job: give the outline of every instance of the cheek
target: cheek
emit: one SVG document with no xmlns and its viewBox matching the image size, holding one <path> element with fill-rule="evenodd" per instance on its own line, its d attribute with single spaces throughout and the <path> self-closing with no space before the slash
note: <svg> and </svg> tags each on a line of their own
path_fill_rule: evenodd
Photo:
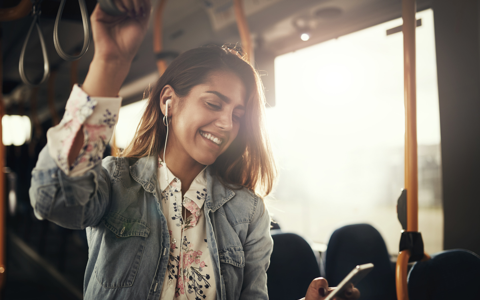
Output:
<svg viewBox="0 0 480 300">
<path fill-rule="evenodd" d="M 232 130 L 230 137 L 229 143 L 228 145 L 224 150 L 228 149 L 235 140 L 237 139 L 240 132 L 240 125 L 236 125 Z"/>
<path fill-rule="evenodd" d="M 240 125 L 239 123 L 235 125 L 234 126 L 232 130 L 231 137 L 232 137 L 231 139 L 232 141 L 235 140 L 238 135 L 240 131 Z"/>
<path fill-rule="evenodd" d="M 198 114 L 192 113 L 190 114 L 183 114 L 178 116 L 178 119 L 176 123 L 177 133 L 178 135 L 182 137 L 182 139 L 186 139 L 188 140 L 196 137 L 196 134 L 201 125 L 201 121 L 198 117 Z"/>
</svg>

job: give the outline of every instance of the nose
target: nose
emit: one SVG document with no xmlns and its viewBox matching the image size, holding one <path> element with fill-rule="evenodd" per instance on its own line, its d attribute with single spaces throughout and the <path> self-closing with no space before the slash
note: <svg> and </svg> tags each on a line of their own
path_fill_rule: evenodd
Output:
<svg viewBox="0 0 480 300">
<path fill-rule="evenodd" d="M 222 112 L 220 116 L 216 119 L 215 124 L 217 127 L 224 131 L 228 131 L 232 130 L 233 126 L 233 121 L 232 112 L 224 111 L 226 112 Z"/>
</svg>

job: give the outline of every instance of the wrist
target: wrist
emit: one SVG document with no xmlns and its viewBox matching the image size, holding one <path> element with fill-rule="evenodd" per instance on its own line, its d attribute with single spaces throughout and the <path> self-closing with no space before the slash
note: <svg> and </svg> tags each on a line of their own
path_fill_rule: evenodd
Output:
<svg viewBox="0 0 480 300">
<path fill-rule="evenodd" d="M 107 56 L 95 54 L 92 60 L 91 64 L 95 63 L 96 64 L 101 65 L 105 67 L 112 68 L 130 68 L 131 63 L 132 61 L 131 59 L 123 58 L 116 57 L 111 55 Z"/>
<path fill-rule="evenodd" d="M 118 97 L 118 93 L 129 71 L 131 63 L 130 61 L 111 59 L 94 58 L 90 65 L 90 67 L 82 88 L 89 96 L 106 97 Z"/>
</svg>

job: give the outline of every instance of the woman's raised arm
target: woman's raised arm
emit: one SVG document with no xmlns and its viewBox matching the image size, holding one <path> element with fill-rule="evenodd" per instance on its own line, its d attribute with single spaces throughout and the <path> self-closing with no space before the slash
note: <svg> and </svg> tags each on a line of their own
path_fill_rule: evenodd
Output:
<svg viewBox="0 0 480 300">
<path fill-rule="evenodd" d="M 122 16 L 111 16 L 102 11 L 98 4 L 91 17 L 92 30 L 95 49 L 95 54 L 83 86 L 84 91 L 91 96 L 98 97 L 116 97 L 121 86 L 128 73 L 132 61 L 140 45 L 144 38 L 148 25 L 148 21 L 151 9 L 151 0 L 119 0 L 115 2 L 120 11 L 128 13 Z"/>
<path fill-rule="evenodd" d="M 108 158 L 102 162 L 103 152 L 112 134 L 116 123 L 121 100 L 118 96 L 119 90 L 130 69 L 130 65 L 146 33 L 151 6 L 149 0 L 123 0 L 115 2 L 120 10 L 127 12 L 126 16 L 114 17 L 106 14 L 97 5 L 91 17 L 92 27 L 95 46 L 95 53 L 86 79 L 82 88 L 75 86 L 67 103 L 66 110 L 61 122 L 47 132 L 47 145 L 41 152 L 35 168 L 32 173 L 32 182 L 30 190 L 30 199 L 36 215 L 39 219 L 48 219 L 66 228 L 81 229 L 98 224 L 109 206 L 112 175 L 118 170 L 119 158 Z"/>
<path fill-rule="evenodd" d="M 151 9 L 151 0 L 121 0 L 123 1 L 116 1 L 117 8 L 127 14 L 122 16 L 111 16 L 102 11 L 98 4 L 91 17 L 92 30 L 95 48 L 95 53 L 82 88 L 85 93 L 92 97 L 117 97 L 120 89 L 129 71 L 131 63 L 145 35 L 148 25 L 148 21 Z M 70 167 L 73 164 L 78 156 L 84 144 L 84 137 L 83 130 L 79 130 L 76 135 L 70 151 L 68 155 L 68 163 Z"/>
</svg>

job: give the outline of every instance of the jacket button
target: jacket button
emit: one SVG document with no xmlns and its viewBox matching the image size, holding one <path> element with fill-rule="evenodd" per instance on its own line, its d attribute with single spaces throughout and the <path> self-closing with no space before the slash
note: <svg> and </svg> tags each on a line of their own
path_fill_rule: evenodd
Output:
<svg viewBox="0 0 480 300">
<path fill-rule="evenodd" d="M 125 230 L 125 228 L 124 226 L 120 232 L 120 234 L 123 234 Z"/>
</svg>

